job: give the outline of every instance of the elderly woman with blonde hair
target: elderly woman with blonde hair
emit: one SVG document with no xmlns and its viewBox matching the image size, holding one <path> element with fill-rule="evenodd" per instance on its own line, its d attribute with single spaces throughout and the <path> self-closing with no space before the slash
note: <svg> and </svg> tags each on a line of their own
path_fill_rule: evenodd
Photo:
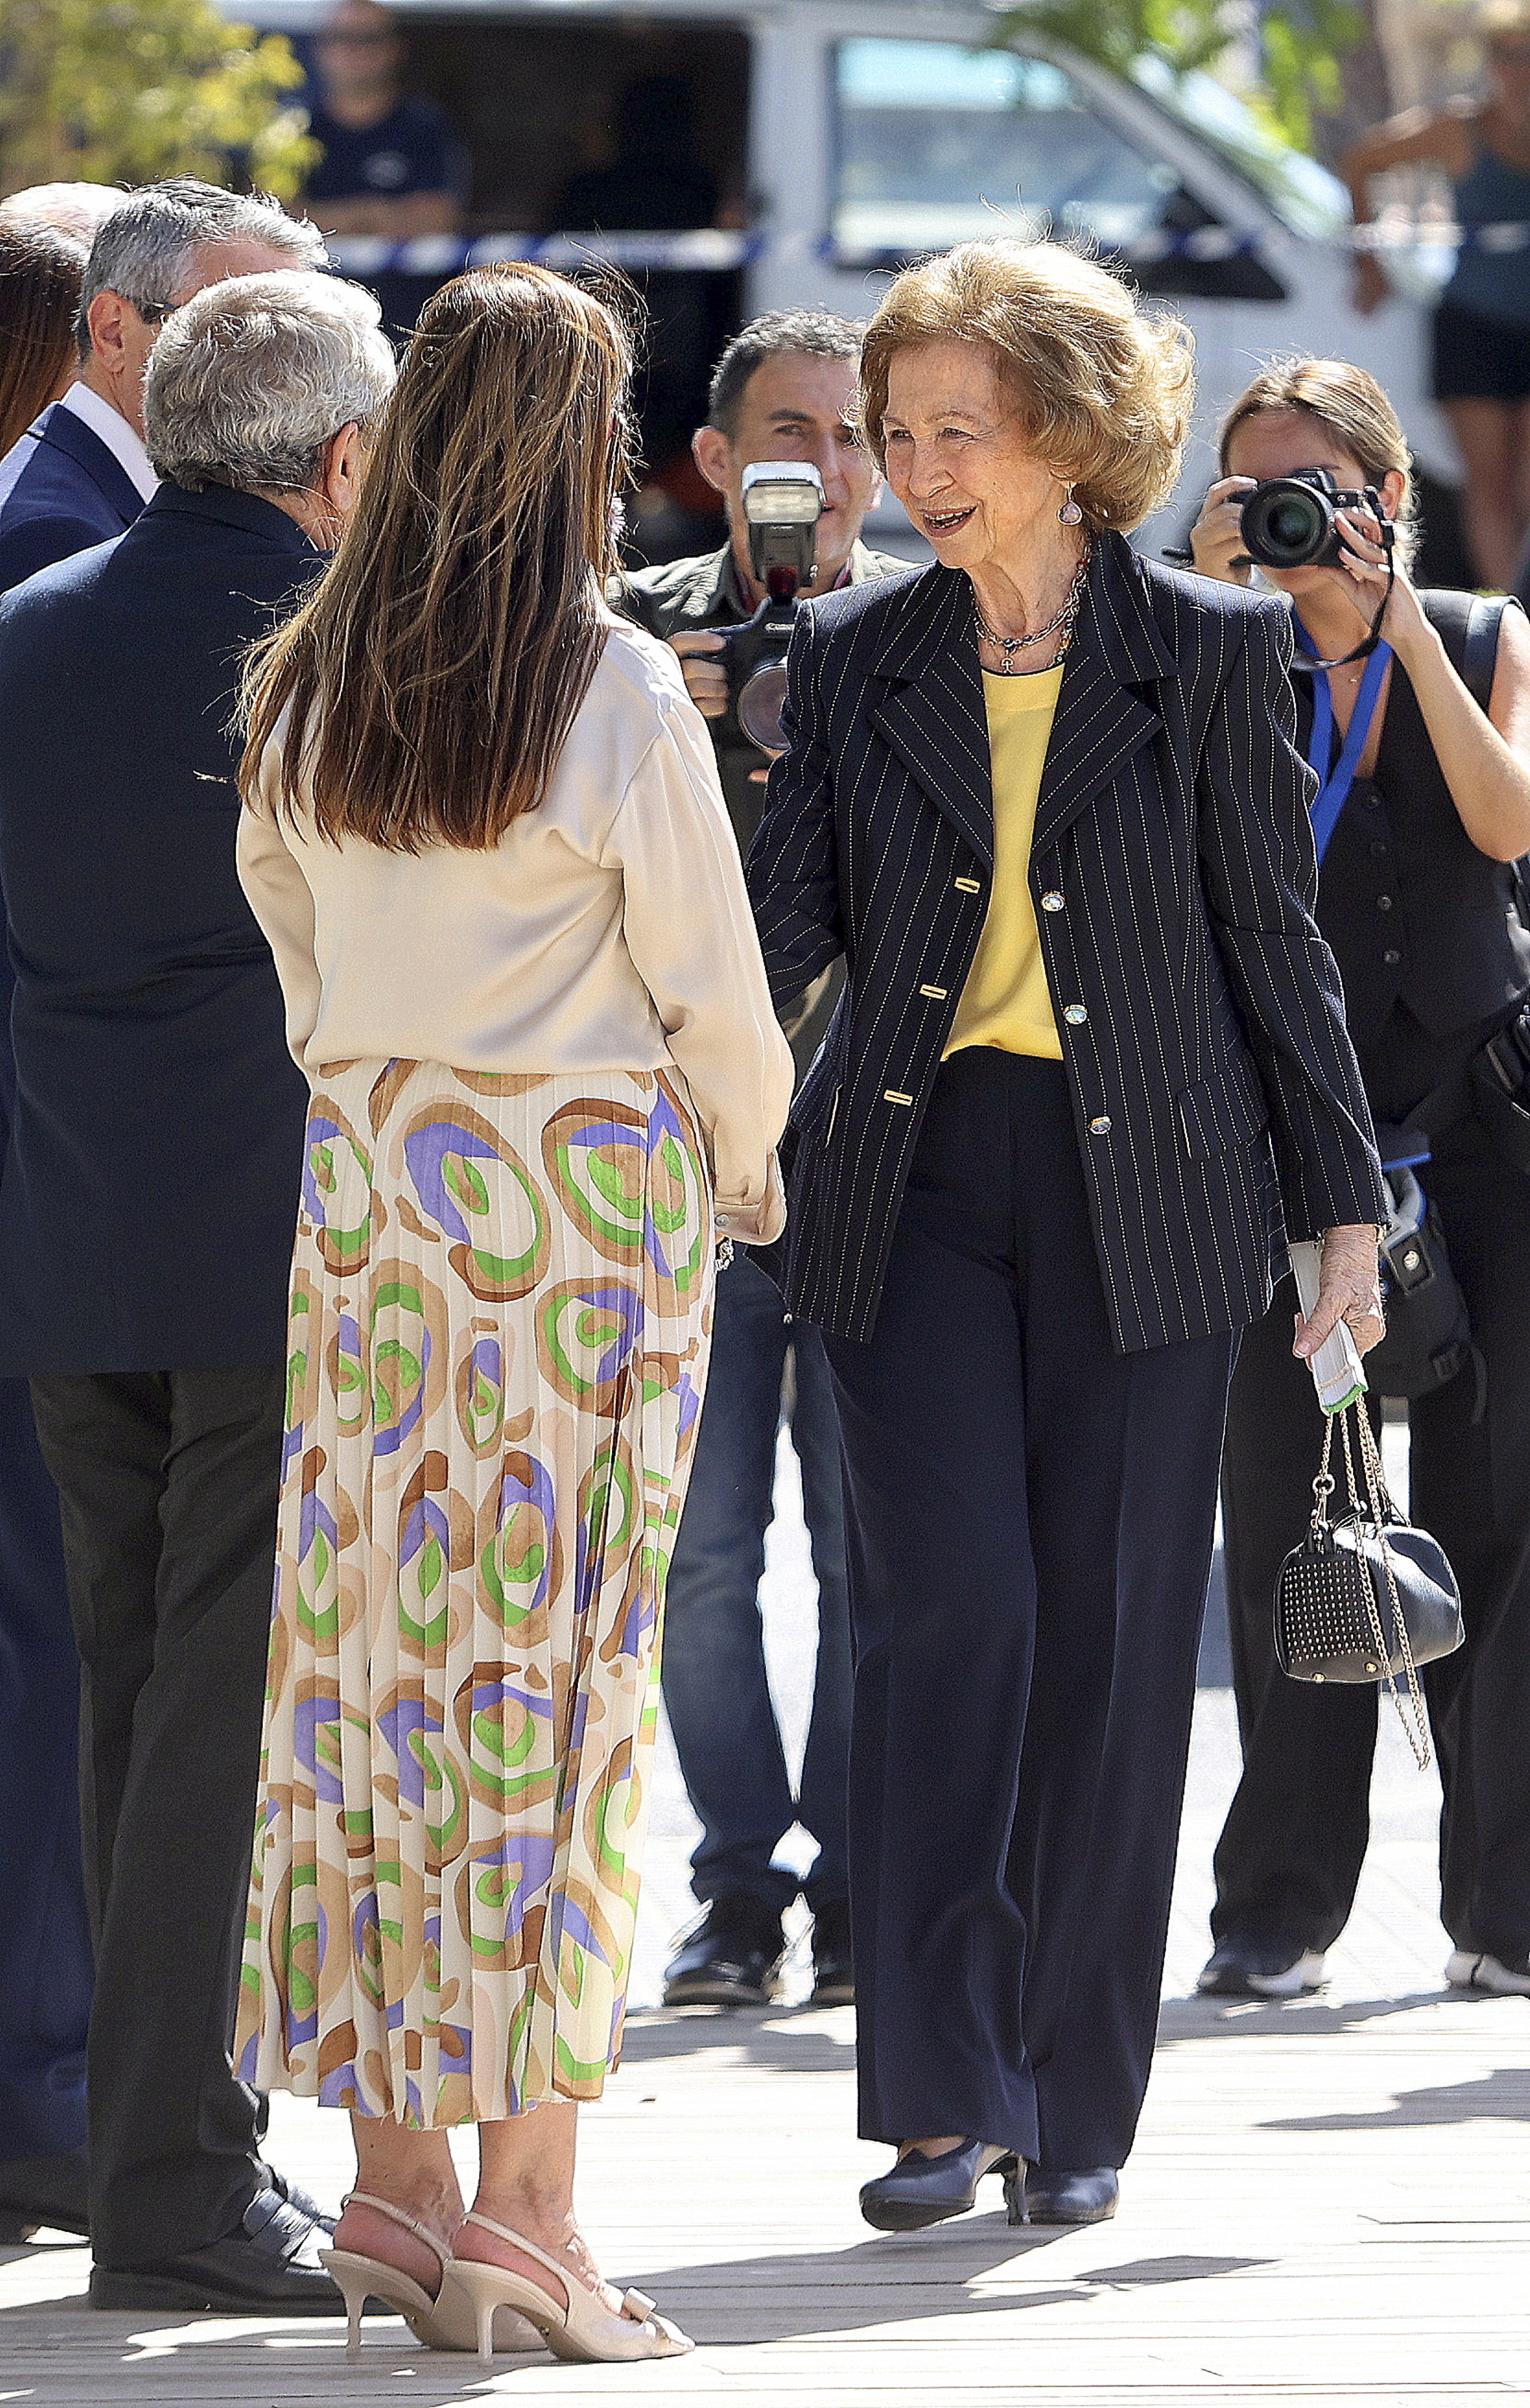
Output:
<svg viewBox="0 0 1530 2408">
<path fill-rule="evenodd" d="M 788 1304 L 824 1331 L 842 1425 L 856 1656 L 850 1842 L 863 2134 L 900 2152 L 861 2195 L 870 2223 L 908 2230 L 970 2208 L 984 2172 L 1003 2174 L 1011 2220 L 1091 2221 L 1112 2213 L 1150 2070 L 1230 1371 L 1240 1328 L 1264 1314 L 1287 1239 L 1323 1239 L 1321 1296 L 1295 1345 L 1309 1355 L 1342 1317 L 1363 1349 L 1379 1340 L 1377 1158 L 1333 961 L 1311 919 L 1316 870 L 1288 676 L 1293 642 L 1284 604 L 1144 561 L 1124 538 L 1172 488 L 1193 397 L 1188 337 L 1146 315 L 1106 271 L 1060 246 L 974 243 L 897 279 L 870 324 L 862 365 L 865 437 L 936 557 L 927 569 L 808 606 L 789 656 L 788 734 L 749 870 L 768 970 L 782 1000 L 843 953 L 848 991 L 789 1125 Z"/>
</svg>

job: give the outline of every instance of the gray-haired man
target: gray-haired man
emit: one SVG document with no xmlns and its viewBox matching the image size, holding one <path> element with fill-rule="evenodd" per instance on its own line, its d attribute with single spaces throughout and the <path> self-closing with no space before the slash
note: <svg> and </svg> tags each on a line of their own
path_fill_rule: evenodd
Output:
<svg viewBox="0 0 1530 2408">
<path fill-rule="evenodd" d="M 92 186 L 44 187 L 13 196 L 7 209 L 83 222 L 93 236 L 79 315 L 79 379 L 0 459 L 0 593 L 43 568 L 122 534 L 157 486 L 143 442 L 142 387 L 149 353 L 164 319 L 204 285 L 253 269 L 311 268 L 323 259 L 320 236 L 270 202 L 183 178 L 109 196 Z M 79 2071 L 91 2003 L 91 1964 L 70 1782 L 39 1790 L 14 1747 L 0 1767 L 0 1928 L 6 1933 L 6 1978 L 0 1981 L 0 2240 L 21 2239 L 39 2227 L 87 2228 L 86 2152 L 75 2141 L 81 2126 Z M 49 1653 L 36 1638 L 40 1616 L 63 1618 L 57 1508 L 39 1456 L 24 1384 L 0 1380 L 0 1654 L 28 1666 L 27 1743 L 32 1762 L 73 1759 L 77 1688 L 66 1653 Z M 10 966 L 0 945 L 0 1159 L 9 1096 Z"/>
<path fill-rule="evenodd" d="M 0 1192 L 0 1378 L 30 1378 L 38 1436 L 62 1504 L 66 1585 L 82 1663 L 83 1855 L 98 1960 L 88 2068 L 93 2304 L 131 2309 L 337 2312 L 342 2301 L 318 2261 L 319 2214 L 262 2161 L 255 2093 L 235 2078 L 227 2048 L 253 1824 L 281 1436 L 286 1289 L 307 1091 L 287 1051 L 275 967 L 237 884 L 235 708 L 242 656 L 315 575 L 352 507 L 369 424 L 393 383 L 393 360 L 371 296 L 328 277 L 278 273 L 217 282 L 180 308 L 154 351 L 146 397 L 149 450 L 164 482 L 127 534 L 37 574 L 0 604 L 0 883 L 15 974 L 16 1111 Z"/>
<path fill-rule="evenodd" d="M 323 240 L 312 225 L 293 220 L 266 196 L 236 194 L 192 179 L 175 179 L 133 192 L 102 223 L 93 244 L 83 281 L 79 328 L 81 364 L 77 380 L 61 400 L 50 406 L 0 462 L 0 592 L 45 566 L 123 532 L 153 493 L 156 480 L 143 444 L 142 390 L 150 354 L 164 320 L 204 286 L 233 276 L 322 266 Z"/>
</svg>

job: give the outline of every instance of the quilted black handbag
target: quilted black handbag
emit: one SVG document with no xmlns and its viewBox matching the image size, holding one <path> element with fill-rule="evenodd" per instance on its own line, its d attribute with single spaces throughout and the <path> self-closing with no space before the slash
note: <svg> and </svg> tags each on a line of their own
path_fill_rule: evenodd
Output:
<svg viewBox="0 0 1530 2408">
<path fill-rule="evenodd" d="M 1299 1681 L 1360 1684 L 1386 1681 L 1421 1769 L 1429 1759 L 1428 1724 L 1417 1668 L 1453 1651 L 1465 1641 L 1459 1593 L 1452 1569 L 1437 1541 L 1399 1515 L 1387 1492 L 1375 1439 L 1363 1401 L 1326 1415 L 1322 1457 L 1314 1486 L 1315 1504 L 1308 1533 L 1281 1567 L 1275 1593 L 1275 1646 L 1281 1671 Z M 1337 1485 L 1331 1469 L 1335 1421 L 1340 1428 L 1349 1495 L 1349 1508 L 1331 1519 L 1328 1504 Z M 1397 1676 L 1402 1675 L 1408 1694 L 1406 1709 Z M 1364 1479 L 1356 1482 L 1356 1453 Z"/>
</svg>

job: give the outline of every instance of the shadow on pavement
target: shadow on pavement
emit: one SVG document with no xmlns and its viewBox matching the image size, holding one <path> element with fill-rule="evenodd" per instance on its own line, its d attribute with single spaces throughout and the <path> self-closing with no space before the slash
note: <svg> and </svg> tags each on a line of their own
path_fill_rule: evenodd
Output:
<svg viewBox="0 0 1530 2408">
<path fill-rule="evenodd" d="M 1060 2240 L 1078 2238 L 1060 2229 L 1012 2229 L 994 2216 L 975 2216 L 915 2236 L 877 2236 L 840 2251 L 748 2258 L 701 2268 L 680 2265 L 645 2272 L 643 2281 L 700 2344 L 772 2343 L 932 2317 L 1008 2313 L 1088 2300 L 1118 2288 L 1210 2279 L 1251 2269 L 1269 2261 L 1252 2258 L 1183 2257 L 1108 2265 L 1047 2281 L 1049 2267 L 1028 2263 Z M 716 2314 L 719 2291 L 729 2294 L 725 2319 Z"/>
<path fill-rule="evenodd" d="M 722 2050 L 740 2052 L 761 2066 L 784 2072 L 846 2071 L 853 2067 L 856 2038 L 851 2009 L 813 2010 L 804 2006 L 801 2010 L 688 2008 L 643 2010 L 627 2016 L 622 2045 L 623 2067 Z"/>
<path fill-rule="evenodd" d="M 854 2066 L 855 2028 L 852 2010 L 814 2011 L 806 2007 L 796 2010 L 649 2009 L 630 2014 L 624 2030 L 623 2065 L 632 2066 L 721 2051 L 737 2052 L 764 2070 L 785 2072 L 842 2071 Z M 1435 1988 L 1383 1999 L 1328 2001 L 1311 1995 L 1288 2001 L 1186 1997 L 1166 1999 L 1161 2007 L 1157 2043 L 1160 2050 L 1215 2038 L 1336 2037 L 1380 2020 L 1439 2004 L 1446 1993 Z"/>
<path fill-rule="evenodd" d="M 973 2316 L 1082 2302 L 1111 2291 L 1218 2278 L 1267 2265 L 1268 2258 L 1183 2256 L 1108 2263 L 1047 2282 L 1045 2265 L 1032 2276 L 1029 2261 L 1072 2232 L 1011 2228 L 991 2214 L 912 2237 L 868 2236 L 866 2242 L 836 2251 L 754 2257 L 708 2264 L 681 2263 L 644 2271 L 640 2281 L 701 2347 L 761 2344 L 950 2315 Z M 314 2368 L 314 2344 L 338 2333 L 334 2319 L 133 2318 L 91 2314 L 94 2356 L 117 2355 L 123 2369 L 152 2359 L 166 2372 L 165 2399 L 177 2396 L 171 2364 L 200 2359 L 221 2342 L 268 2348 L 277 2379 L 284 2347 L 303 2350 L 306 2377 Z M 338 2351 L 322 2354 L 336 2374 L 364 2377 L 374 2399 L 399 2375 L 443 2362 L 401 2333 L 395 2343 L 385 2319 L 367 2318 L 362 2359 L 334 2363 Z M 482 2377 L 499 2394 L 522 2367 L 545 2378 L 548 2359 L 539 2352 L 498 2358 Z M 82 2299 L 50 2303 L 50 2315 L 86 2311 Z M 28 2393 L 38 2402 L 68 2397 L 45 2386 Z M 0 2312 L 0 2334 L 11 2315 L 37 2315 L 36 2306 Z M 360 2397 L 342 2379 L 338 2398 Z M 464 2356 L 452 2361 L 466 2372 L 473 2361 Z"/>
<path fill-rule="evenodd" d="M 1464 2123 L 1480 2120 L 1530 2122 L 1530 2067 L 1523 2065 L 1499 2070 L 1466 2083 L 1398 2092 L 1391 2107 L 1365 2113 L 1341 2113 L 1298 2118 L 1270 2119 L 1260 2128 L 1274 2131 L 1361 2131 Z"/>
<path fill-rule="evenodd" d="M 1161 2007 L 1157 2039 L 1159 2049 L 1212 2038 L 1337 2036 L 1349 2029 L 1424 2007 L 1437 2007 L 1447 1994 L 1437 1988 L 1382 2000 L 1347 2000 L 1328 2003 L 1310 1996 L 1286 2001 L 1192 1997 L 1165 2000 Z"/>
</svg>

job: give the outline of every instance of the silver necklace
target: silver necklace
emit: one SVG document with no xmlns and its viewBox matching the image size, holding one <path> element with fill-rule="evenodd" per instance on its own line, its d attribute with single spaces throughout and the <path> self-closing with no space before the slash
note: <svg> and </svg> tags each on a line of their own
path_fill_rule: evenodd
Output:
<svg viewBox="0 0 1530 2408">
<path fill-rule="evenodd" d="M 1014 654 L 1056 636 L 1061 638 L 1053 666 L 1062 660 L 1070 645 L 1080 608 L 1091 560 L 1091 548 L 1086 544 L 1064 603 L 1053 619 L 1038 629 L 1019 637 L 1005 637 L 991 630 L 983 620 L 974 595 L 973 615 L 977 637 L 1002 654 L 1000 675 L 1015 674 Z"/>
</svg>

